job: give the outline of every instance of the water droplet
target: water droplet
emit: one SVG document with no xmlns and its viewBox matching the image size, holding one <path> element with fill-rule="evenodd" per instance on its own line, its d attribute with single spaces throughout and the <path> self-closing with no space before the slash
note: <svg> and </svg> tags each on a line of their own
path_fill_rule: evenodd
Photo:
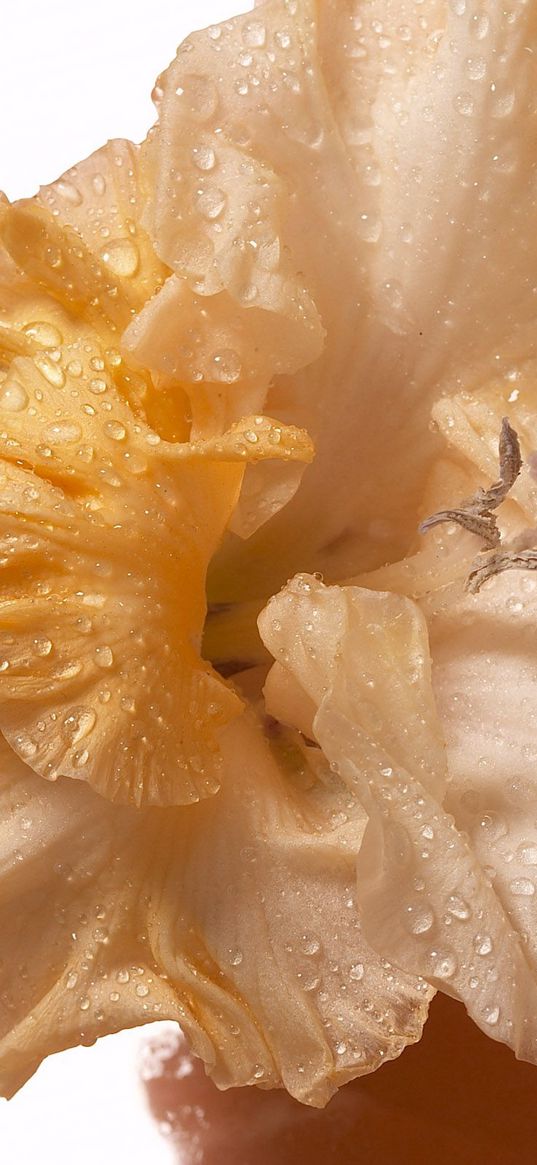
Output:
<svg viewBox="0 0 537 1165">
<path fill-rule="evenodd" d="M 527 878 L 520 877 L 513 879 L 510 883 L 510 891 L 516 896 L 523 896 L 527 897 L 535 895 L 535 886 L 534 882 Z"/>
<path fill-rule="evenodd" d="M 33 649 L 36 655 L 43 657 L 48 656 L 52 650 L 53 645 L 50 639 L 43 637 L 37 637 L 33 642 Z"/>
<path fill-rule="evenodd" d="M 80 425 L 67 422 L 58 422 L 48 425 L 44 431 L 43 435 L 47 442 L 53 445 L 74 443 L 80 440 L 82 433 Z"/>
<path fill-rule="evenodd" d="M 20 755 L 25 759 L 29 760 L 35 756 L 37 752 L 37 745 L 31 738 L 20 735 L 15 738 L 15 746 Z"/>
<path fill-rule="evenodd" d="M 107 391 L 107 382 L 102 378 L 92 378 L 89 383 L 89 390 L 95 395 L 100 395 Z"/>
<path fill-rule="evenodd" d="M 475 110 L 475 102 L 471 94 L 467 92 L 463 92 L 456 95 L 454 99 L 454 107 L 458 113 L 465 117 L 473 117 Z"/>
<path fill-rule="evenodd" d="M 494 843 L 506 835 L 507 829 L 505 822 L 496 812 L 492 811 L 483 815 L 479 823 L 480 828 L 489 843 Z"/>
<path fill-rule="evenodd" d="M 209 188 L 199 193 L 197 201 L 197 206 L 201 214 L 206 218 L 210 220 L 216 220 L 222 213 L 225 208 L 227 201 L 227 197 L 224 191 L 218 188 Z"/>
<path fill-rule="evenodd" d="M 59 389 L 64 387 L 65 383 L 65 375 L 62 367 L 47 354 L 43 353 L 37 353 L 34 357 L 34 363 L 48 383 L 55 388 Z"/>
<path fill-rule="evenodd" d="M 80 1010 L 85 1011 L 89 1009 L 90 1005 L 90 1001 L 89 997 L 85 996 L 80 999 L 79 1004 Z"/>
<path fill-rule="evenodd" d="M 497 1005 L 485 1008 L 484 1015 L 484 1020 L 487 1024 L 492 1026 L 497 1024 L 500 1016 L 500 1009 Z"/>
<path fill-rule="evenodd" d="M 484 78 L 486 73 L 486 62 L 484 58 L 480 56 L 476 57 L 471 57 L 466 60 L 466 70 L 468 77 L 472 80 L 480 80 Z"/>
<path fill-rule="evenodd" d="M 124 984 L 128 983 L 130 979 L 130 974 L 127 969 L 118 970 L 116 974 L 116 979 L 119 983 Z"/>
<path fill-rule="evenodd" d="M 113 441 L 123 441 L 126 436 L 126 430 L 123 424 L 115 420 L 107 420 L 104 425 L 104 431 Z"/>
<path fill-rule="evenodd" d="M 202 171 L 209 171 L 213 169 L 216 163 L 216 156 L 214 151 L 211 147 L 205 146 L 199 146 L 193 150 L 193 160 L 196 167 Z"/>
<path fill-rule="evenodd" d="M 110 668 L 113 664 L 114 660 L 113 652 L 109 646 L 105 645 L 102 646 L 98 646 L 95 650 L 94 656 L 96 664 L 100 667 L 104 669 Z"/>
<path fill-rule="evenodd" d="M 364 976 L 364 965 L 361 963 L 356 963 L 351 965 L 349 973 L 349 978 L 354 981 L 361 981 Z"/>
<path fill-rule="evenodd" d="M 97 172 L 92 179 L 92 184 L 94 192 L 99 196 L 105 195 L 106 187 L 106 181 L 103 175 Z"/>
<path fill-rule="evenodd" d="M 490 28 L 490 19 L 487 13 L 483 11 L 472 14 L 470 21 L 470 30 L 479 41 L 484 40 L 488 35 Z"/>
<path fill-rule="evenodd" d="M 474 948 L 477 954 L 483 957 L 492 953 L 493 948 L 493 944 L 491 936 L 487 934 L 477 934 L 474 939 Z"/>
<path fill-rule="evenodd" d="M 232 949 L 229 953 L 229 961 L 232 966 L 237 966 L 241 964 L 243 959 L 243 952 L 239 949 Z"/>
<path fill-rule="evenodd" d="M 537 842 L 524 841 L 520 843 L 517 849 L 517 857 L 525 865 L 537 866 Z"/>
<path fill-rule="evenodd" d="M 82 205 L 83 197 L 79 189 L 71 182 L 62 178 L 55 183 L 56 190 L 62 198 L 73 206 L 77 206 Z"/>
<path fill-rule="evenodd" d="M 266 30 L 264 24 L 259 21 L 249 21 L 244 27 L 242 33 L 243 40 L 246 45 L 251 48 L 260 48 L 264 46 L 266 38 Z"/>
<path fill-rule="evenodd" d="M 176 90 L 177 97 L 189 107 L 192 114 L 202 121 L 208 120 L 216 111 L 218 103 L 218 94 L 213 81 L 208 76 L 189 74 L 184 77 L 180 86 Z"/>
<path fill-rule="evenodd" d="M 89 759 L 89 752 L 86 748 L 73 753 L 71 758 L 73 766 L 76 768 L 80 768 L 84 767 L 87 763 Z"/>
<path fill-rule="evenodd" d="M 226 349 L 214 354 L 213 358 L 214 374 L 214 380 L 226 383 L 233 383 L 237 381 L 241 375 L 242 367 L 241 362 L 236 352 L 230 349 Z"/>
<path fill-rule="evenodd" d="M 140 258 L 138 248 L 132 240 L 126 239 L 117 239 L 109 242 L 101 251 L 101 258 L 108 269 L 115 275 L 121 278 L 126 278 L 134 276 L 138 270 Z"/>
<path fill-rule="evenodd" d="M 442 979 L 449 979 L 456 973 L 458 965 L 457 960 L 452 952 L 447 950 L 443 951 L 431 951 L 431 961 L 434 975 Z"/>
<path fill-rule="evenodd" d="M 503 87 L 494 83 L 491 87 L 493 94 L 493 102 L 491 112 L 493 117 L 500 119 L 508 117 L 513 111 L 515 103 L 515 92 L 512 88 Z"/>
<path fill-rule="evenodd" d="M 141 998 L 146 997 L 149 993 L 149 988 L 144 984 L 141 983 L 136 986 L 135 991 L 136 995 Z"/>
<path fill-rule="evenodd" d="M 63 722 L 63 732 L 66 738 L 73 744 L 77 743 L 88 735 L 92 730 L 95 725 L 97 717 L 95 712 L 89 707 L 81 706 L 73 708 L 65 718 Z"/>
<path fill-rule="evenodd" d="M 16 380 L 12 379 L 4 381 L 0 388 L 0 408 L 7 411 L 14 412 L 19 412 L 23 410 L 27 407 L 29 398 L 27 393 L 23 386 Z"/>
<path fill-rule="evenodd" d="M 63 340 L 62 334 L 56 326 L 51 324 L 47 321 L 38 321 L 27 324 L 23 328 L 23 333 L 41 347 L 46 348 L 57 348 L 62 344 Z"/>
<path fill-rule="evenodd" d="M 303 935 L 301 941 L 301 948 L 304 953 L 309 956 L 315 956 L 321 951 L 321 944 L 317 937 L 309 935 Z"/>
<path fill-rule="evenodd" d="M 462 921 L 468 920 L 471 916 L 472 911 L 470 906 L 461 896 L 454 894 L 447 899 L 447 910 L 452 916 Z"/>
<path fill-rule="evenodd" d="M 407 923 L 408 930 L 413 934 L 420 934 L 425 933 L 430 930 L 434 923 L 435 917 L 433 910 L 427 904 L 418 903 L 408 905 L 406 909 Z"/>
</svg>

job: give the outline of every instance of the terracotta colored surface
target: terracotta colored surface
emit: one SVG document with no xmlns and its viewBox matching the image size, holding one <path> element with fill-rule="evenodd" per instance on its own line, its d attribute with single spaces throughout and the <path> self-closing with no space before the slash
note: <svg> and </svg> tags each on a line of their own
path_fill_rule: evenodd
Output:
<svg viewBox="0 0 537 1165">
<path fill-rule="evenodd" d="M 295 1165 L 302 1162 L 312 1165 L 386 1165 L 393 1162 L 417 1165 L 515 1165 L 533 1165 L 537 1160 L 537 1069 L 515 1061 L 510 1051 L 487 1038 L 468 1020 L 461 1006 L 441 995 L 434 1002 L 422 1042 L 406 1051 L 399 1061 L 387 1065 L 376 1074 L 350 1084 L 322 1112 L 304 1108 L 282 1093 L 263 1093 L 254 1088 L 219 1094 L 196 1061 L 192 1069 L 180 1053 L 163 1060 L 163 1076 L 146 1083 L 152 1111 L 177 1147 L 177 1160 L 187 1165 Z"/>
</svg>

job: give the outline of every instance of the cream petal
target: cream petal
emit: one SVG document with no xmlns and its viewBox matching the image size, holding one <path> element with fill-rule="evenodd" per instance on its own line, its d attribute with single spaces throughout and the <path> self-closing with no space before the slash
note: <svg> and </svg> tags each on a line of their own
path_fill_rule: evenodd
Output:
<svg viewBox="0 0 537 1165">
<path fill-rule="evenodd" d="M 3 1029 L 0 1044 L 0 1078 L 4 1092 L 12 1093 L 49 1053 L 121 1027 L 163 1018 L 178 1019 L 219 1087 L 243 1084 L 282 1085 L 307 1104 L 323 1105 L 338 1085 L 394 1057 L 420 1036 L 431 992 L 425 984 L 400 974 L 373 954 L 362 934 L 353 899 L 354 861 L 364 827 L 364 814 L 339 781 L 313 782 L 305 793 L 289 782 L 295 770 L 285 771 L 287 745 L 276 744 L 277 761 L 254 723 L 246 720 L 228 746 L 226 761 L 234 778 L 211 803 L 184 810 L 134 810 L 110 806 L 92 792 L 61 779 L 54 787 L 41 782 L 14 757 L 2 752 L 0 920 L 7 945 L 0 981 Z"/>
<path fill-rule="evenodd" d="M 367 19 L 357 3 L 269 3 L 259 7 L 259 47 L 248 46 L 250 15 L 223 26 L 217 38 L 205 33 L 190 39 L 164 83 L 162 161 L 173 167 L 172 124 L 179 106 L 170 79 L 193 71 L 213 101 L 190 121 L 200 136 L 221 128 L 220 142 L 246 129 L 249 153 L 285 176 L 301 216 L 298 223 L 289 210 L 282 234 L 320 314 L 326 336 L 322 357 L 300 372 L 276 378 L 269 392 L 269 411 L 307 426 L 317 444 L 317 459 L 292 502 L 244 547 L 231 543 L 227 551 L 244 580 L 243 598 L 270 591 L 297 569 L 321 569 L 335 579 L 398 556 L 411 539 L 426 467 L 440 446 L 428 429 L 430 402 L 462 385 L 471 392 L 500 378 L 509 388 L 534 357 L 534 233 L 524 227 L 535 215 L 534 118 L 536 21 L 533 7 L 519 2 L 507 12 L 490 2 L 475 10 L 465 5 L 403 3 L 389 13 L 381 2 L 368 6 Z M 313 145 L 305 129 L 314 120 L 323 131 Z M 290 157 L 289 136 L 301 137 Z M 249 86 L 250 98 L 232 87 Z"/>
<path fill-rule="evenodd" d="M 40 780 L 15 756 L 0 737 L 0 929 L 2 937 L 2 957 L 0 961 L 0 1093 L 10 1096 L 29 1078 L 47 1055 L 75 1044 L 91 1044 L 100 1035 L 165 1017 L 181 1019 L 181 1006 L 169 984 L 156 973 L 150 952 L 143 941 L 146 872 L 156 843 L 152 820 L 129 809 L 114 809 L 90 790 L 63 779 L 51 786 Z"/>
<path fill-rule="evenodd" d="M 537 805 L 537 782 L 535 776 L 536 745 L 534 715 L 537 686 L 537 583 L 533 576 L 512 571 L 487 582 L 478 595 L 438 595 L 426 604 L 434 662 L 433 683 L 447 745 L 450 779 L 446 804 L 460 830 L 466 833 L 514 928 L 522 936 L 530 965 L 537 970 L 537 832 L 535 824 Z"/>
<path fill-rule="evenodd" d="M 279 658 L 286 652 L 286 665 L 319 708 L 313 724 L 315 737 L 344 780 L 360 796 L 369 818 L 357 862 L 358 898 L 364 931 L 374 948 L 408 973 L 421 974 L 432 984 L 463 1000 L 471 1016 L 486 1033 L 511 1045 L 519 1057 L 537 1061 L 537 981 L 528 934 L 532 877 L 516 868 L 505 894 L 490 881 L 495 871 L 484 850 L 472 845 L 450 781 L 443 789 L 441 731 L 433 705 L 426 626 L 417 607 L 405 598 L 353 588 L 325 588 L 314 580 L 301 579 L 271 603 L 260 621 L 265 641 Z M 473 737 L 481 717 L 487 716 L 485 732 L 491 733 L 497 709 L 484 694 L 497 682 L 499 701 L 511 690 L 514 704 L 520 655 L 515 655 L 511 675 L 494 652 L 508 652 L 506 638 L 490 619 L 486 635 L 476 644 L 477 617 L 452 610 L 442 590 L 437 595 L 444 654 L 435 688 L 444 727 L 445 706 L 451 701 L 451 723 L 447 723 L 449 776 L 458 757 L 460 770 L 454 781 L 477 792 L 479 764 Z M 326 608 L 339 615 L 341 631 L 336 638 L 325 635 L 322 615 Z M 498 765 L 497 794 L 506 777 L 498 758 L 498 742 L 489 740 L 487 758 Z M 518 820 L 513 832 L 520 845 L 519 862 L 531 855 L 531 830 L 525 847 Z M 414 691 L 414 721 L 408 715 L 408 694 Z M 523 780 L 514 794 L 529 795 Z M 491 833 L 495 834 L 496 818 L 490 817 Z M 467 731 L 461 738 L 460 715 Z M 437 659 L 437 647 L 432 633 L 433 655 Z M 512 735 L 504 730 L 505 747 Z"/>
</svg>

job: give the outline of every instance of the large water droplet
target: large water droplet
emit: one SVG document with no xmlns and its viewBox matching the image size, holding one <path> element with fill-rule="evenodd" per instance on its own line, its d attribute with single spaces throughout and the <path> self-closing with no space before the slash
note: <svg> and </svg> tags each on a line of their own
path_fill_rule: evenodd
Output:
<svg viewBox="0 0 537 1165">
<path fill-rule="evenodd" d="M 27 324 L 23 328 L 23 332 L 38 345 L 44 348 L 57 348 L 62 344 L 63 340 L 62 334 L 56 326 L 51 324 L 47 321 L 38 321 Z"/>
<path fill-rule="evenodd" d="M 0 408 L 7 411 L 14 412 L 19 412 L 23 410 L 27 407 L 29 398 L 25 388 L 17 381 L 12 379 L 4 381 L 0 388 Z"/>
<path fill-rule="evenodd" d="M 213 169 L 216 163 L 216 156 L 214 150 L 208 146 L 199 146 L 192 151 L 194 163 L 198 169 L 205 172 Z"/>
<path fill-rule="evenodd" d="M 109 242 L 101 251 L 101 258 L 109 270 L 116 276 L 126 278 L 134 276 L 138 269 L 140 257 L 138 249 L 134 242 L 128 239 L 117 239 Z"/>
<path fill-rule="evenodd" d="M 244 43 L 251 48 L 260 48 L 264 46 L 266 38 L 266 31 L 265 26 L 262 22 L 252 20 L 244 26 L 242 34 Z"/>
<path fill-rule="evenodd" d="M 113 665 L 114 659 L 113 653 L 111 649 L 107 644 L 102 646 L 98 646 L 95 650 L 95 661 L 98 666 L 104 669 L 110 668 Z"/>
<path fill-rule="evenodd" d="M 89 707 L 81 706 L 73 708 L 65 718 L 63 722 L 63 732 L 66 738 L 73 744 L 77 743 L 88 735 L 92 730 L 95 725 L 97 717 L 95 712 Z"/>
<path fill-rule="evenodd" d="M 107 435 L 114 441 L 123 441 L 126 436 L 126 430 L 123 424 L 113 419 L 104 423 L 104 429 Z"/>
<path fill-rule="evenodd" d="M 57 422 L 47 426 L 43 434 L 45 440 L 52 444 L 65 444 L 74 443 L 80 440 L 82 433 L 81 427 L 77 424 L 68 422 Z"/>
<path fill-rule="evenodd" d="M 435 916 L 433 910 L 426 904 L 417 903 L 408 905 L 406 909 L 407 921 L 407 927 L 410 932 L 417 935 L 428 932 L 433 925 L 435 920 Z"/>
<path fill-rule="evenodd" d="M 527 878 L 520 877 L 513 879 L 510 883 L 510 892 L 516 896 L 529 897 L 535 895 L 535 885 L 533 881 Z"/>
<path fill-rule="evenodd" d="M 213 355 L 214 379 L 225 383 L 233 383 L 238 380 L 241 374 L 242 368 L 241 362 L 236 352 L 230 349 L 226 349 Z"/>
<path fill-rule="evenodd" d="M 197 200 L 197 205 L 200 212 L 204 217 L 212 221 L 218 218 L 222 213 L 225 208 L 227 201 L 227 196 L 220 188 L 209 188 L 200 193 Z"/>
</svg>

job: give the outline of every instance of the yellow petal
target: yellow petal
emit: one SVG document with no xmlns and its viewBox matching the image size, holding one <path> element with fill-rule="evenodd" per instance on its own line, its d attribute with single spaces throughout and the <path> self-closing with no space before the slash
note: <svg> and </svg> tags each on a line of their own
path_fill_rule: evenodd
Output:
<svg viewBox="0 0 537 1165">
<path fill-rule="evenodd" d="M 1 584 L 0 677 L 0 727 L 16 751 L 38 772 L 53 779 L 60 774 L 86 779 L 111 800 L 168 804 L 196 800 L 218 788 L 219 730 L 241 710 L 241 700 L 199 656 L 205 609 L 205 574 L 238 498 L 245 464 L 265 458 L 288 460 L 312 457 L 311 445 L 304 434 L 260 417 L 246 418 L 222 436 L 202 443 L 169 444 L 136 418 L 114 385 L 97 342 L 85 334 L 68 346 L 14 359 L 0 389 L 0 472 L 4 481 L 0 503 Z"/>
<path fill-rule="evenodd" d="M 14 760 L 4 768 L 1 840 L 7 880 L 0 883 L 2 934 L 9 938 L 0 989 L 5 1005 L 0 1053 L 0 1080 L 8 1094 L 21 1084 L 47 1053 L 117 1028 L 160 1018 L 178 1019 L 219 1087 L 249 1084 L 284 1086 L 302 1101 L 322 1106 L 341 1082 L 371 1070 L 420 1037 L 431 992 L 424 984 L 406 977 L 375 956 L 362 935 L 353 896 L 353 868 L 364 825 L 364 813 L 334 776 L 317 783 L 311 774 L 309 791 L 301 794 L 275 760 L 256 725 L 245 717 L 225 745 L 227 776 L 219 796 L 190 809 L 136 811 L 115 807 L 64 779 L 49 787 Z M 53 898 L 57 910 L 41 911 Z"/>
<path fill-rule="evenodd" d="M 98 327 L 116 333 L 127 325 L 132 315 L 163 283 L 168 271 L 156 257 L 139 220 L 147 194 L 140 172 L 139 148 L 126 141 L 118 140 L 108 144 L 50 185 L 42 188 L 37 196 L 2 208 L 0 219 L 0 236 L 5 247 L 16 264 L 37 287 L 43 288 L 64 307 Z"/>
</svg>

